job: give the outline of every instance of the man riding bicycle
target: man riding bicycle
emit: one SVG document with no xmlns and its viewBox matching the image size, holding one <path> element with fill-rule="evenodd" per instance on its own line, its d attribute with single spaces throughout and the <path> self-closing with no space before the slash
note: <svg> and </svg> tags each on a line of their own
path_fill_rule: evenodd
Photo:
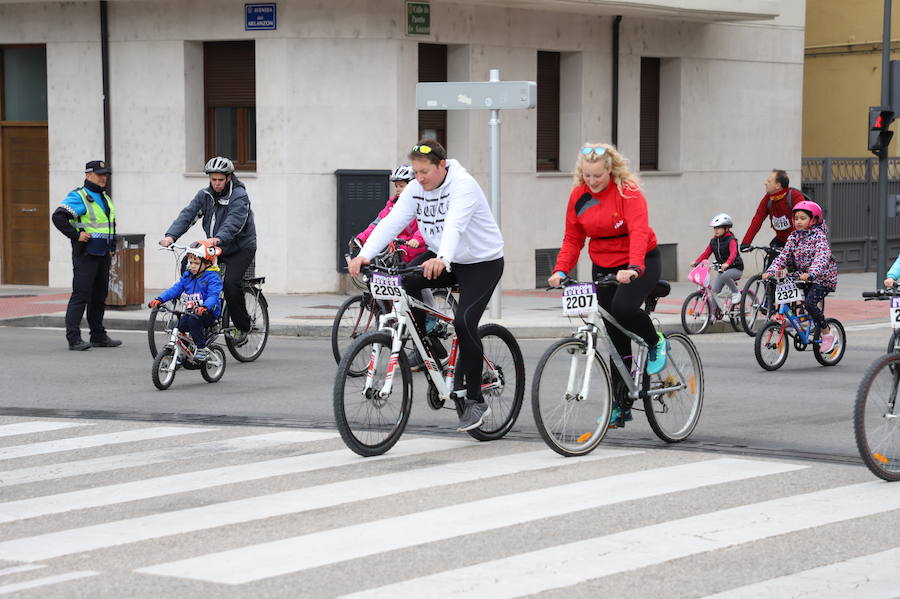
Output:
<svg viewBox="0 0 900 599">
<path fill-rule="evenodd" d="M 226 265 L 224 280 L 224 293 L 231 319 L 235 328 L 231 336 L 238 346 L 246 343 L 251 324 L 242 287 L 242 281 L 247 270 L 254 261 L 257 245 L 256 233 L 253 213 L 245 186 L 234 174 L 234 165 L 230 159 L 223 157 L 214 157 L 205 164 L 205 172 L 209 177 L 210 185 L 200 190 L 169 227 L 164 238 L 158 243 L 165 248 L 173 243 L 200 219 L 208 242 L 214 246 L 222 246 L 222 254 L 218 261 Z"/>
<path fill-rule="evenodd" d="M 791 182 L 785 170 L 773 169 L 765 182 L 766 193 L 760 201 L 758 207 L 749 227 L 742 240 L 740 247 L 741 251 L 748 251 L 754 238 L 759 231 L 764 220 L 768 215 L 772 229 L 776 232 L 770 243 L 771 247 L 780 249 L 784 247 L 789 235 L 794 229 L 792 209 L 794 205 L 806 199 L 802 192 L 789 186 Z"/>
</svg>

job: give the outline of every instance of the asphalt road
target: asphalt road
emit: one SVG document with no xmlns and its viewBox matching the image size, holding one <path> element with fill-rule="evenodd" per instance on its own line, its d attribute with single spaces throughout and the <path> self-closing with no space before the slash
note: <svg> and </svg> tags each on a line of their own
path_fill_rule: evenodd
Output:
<svg viewBox="0 0 900 599">
<path fill-rule="evenodd" d="M 160 393 L 150 379 L 151 360 L 143 333 L 121 331 L 114 334 L 125 342 L 120 348 L 67 352 L 61 331 L 10 327 L 0 329 L 0 367 L 4 373 L 0 415 L 79 415 L 85 417 L 332 428 L 332 389 L 335 367 L 328 340 L 272 337 L 262 357 L 256 363 L 238 363 L 230 355 L 225 375 L 218 384 L 206 384 L 196 371 L 179 371 L 171 389 Z M 692 437 L 679 448 L 786 457 L 797 457 L 859 463 L 852 434 L 852 409 L 858 383 L 869 364 L 884 351 L 890 332 L 889 328 L 860 325 L 848 329 L 849 346 L 840 365 L 824 369 L 815 361 L 811 351 L 799 352 L 792 349 L 785 366 L 777 372 L 764 372 L 755 362 L 752 339 L 744 334 L 710 334 L 692 337 L 701 352 L 706 378 L 705 404 L 700 422 Z M 419 374 L 414 376 L 414 407 L 408 431 L 455 434 L 456 415 L 451 410 L 432 411 L 425 401 L 425 378 Z M 639 413 L 625 429 L 609 431 L 607 442 L 614 445 L 661 445 Z M 538 438 L 531 414 L 529 385 L 523 410 L 511 437 L 524 440 Z M 527 383 L 549 340 L 522 340 L 521 345 L 526 362 Z"/>
</svg>

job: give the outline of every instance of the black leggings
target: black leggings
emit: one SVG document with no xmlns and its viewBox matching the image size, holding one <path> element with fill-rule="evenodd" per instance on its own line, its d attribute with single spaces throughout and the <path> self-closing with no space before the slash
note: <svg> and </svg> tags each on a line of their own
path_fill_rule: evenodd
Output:
<svg viewBox="0 0 900 599">
<path fill-rule="evenodd" d="M 251 328 L 250 318 L 246 306 L 246 300 L 243 290 L 243 279 L 245 273 L 255 258 L 256 248 L 252 248 L 239 251 L 226 257 L 220 258 L 220 262 L 224 263 L 226 267 L 223 286 L 224 294 L 231 320 L 236 328 L 247 333 Z"/>
<path fill-rule="evenodd" d="M 657 333 L 650 317 L 642 308 L 645 298 L 655 287 L 660 279 L 661 271 L 661 259 L 659 249 L 655 248 L 645 256 L 645 269 L 643 274 L 629 284 L 597 288 L 598 304 L 609 312 L 625 329 L 639 336 L 652 347 L 658 340 Z M 606 327 L 615 349 L 624 360 L 626 366 L 630 368 L 632 351 L 630 338 L 613 326 L 607 323 Z M 592 269 L 593 278 L 627 269 L 627 265 L 610 268 L 600 267 L 595 264 Z M 622 379 L 611 360 L 611 370 L 614 383 Z"/>
<path fill-rule="evenodd" d="M 421 299 L 421 289 L 448 287 L 459 284 L 459 300 L 454 321 L 455 331 L 459 341 L 459 349 L 455 383 L 456 390 L 465 387 L 467 399 L 482 402 L 483 398 L 481 391 L 483 346 L 478 335 L 479 323 L 493 292 L 503 273 L 504 259 L 500 258 L 491 261 L 469 264 L 451 263 L 451 272 L 445 271 L 435 279 L 427 279 L 420 273 L 408 275 L 404 278 L 404 287 L 411 296 Z M 427 252 L 418 258 L 420 262 L 435 257 L 433 253 Z M 416 317 L 421 332 L 425 330 L 419 313 Z"/>
<path fill-rule="evenodd" d="M 804 300 L 804 305 L 810 317 L 818 328 L 821 329 L 826 327 L 826 322 L 823 310 L 819 308 L 818 304 L 823 301 L 825 297 L 831 290 L 821 285 L 813 283 L 807 287 Z"/>
</svg>

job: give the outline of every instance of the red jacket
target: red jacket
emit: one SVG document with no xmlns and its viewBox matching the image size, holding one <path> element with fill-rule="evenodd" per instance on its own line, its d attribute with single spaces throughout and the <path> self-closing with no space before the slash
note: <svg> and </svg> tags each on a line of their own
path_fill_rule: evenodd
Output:
<svg viewBox="0 0 900 599">
<path fill-rule="evenodd" d="M 806 199 L 799 190 L 790 188 L 786 190 L 782 190 L 774 194 L 765 194 L 761 200 L 751 223 L 741 243 L 742 245 L 751 243 L 761 227 L 764 219 L 768 216 L 772 227 L 775 231 L 777 238 L 784 243 L 794 229 L 793 218 L 791 207 Z M 791 194 L 790 206 L 786 200 L 788 190 Z M 786 217 L 787 223 L 779 219 Z M 768 211 L 771 202 L 771 213 Z"/>
<path fill-rule="evenodd" d="M 590 237 L 589 254 L 593 263 L 601 267 L 609 268 L 633 265 L 639 267 L 639 274 L 643 274 L 645 255 L 657 247 L 656 235 L 648 223 L 648 210 L 646 200 L 640 190 L 626 190 L 624 197 L 612 181 L 605 189 L 596 194 L 591 193 L 586 183 L 576 186 L 571 192 L 566 212 L 565 234 L 554 271 L 569 272 L 576 264 L 586 237 Z"/>
</svg>

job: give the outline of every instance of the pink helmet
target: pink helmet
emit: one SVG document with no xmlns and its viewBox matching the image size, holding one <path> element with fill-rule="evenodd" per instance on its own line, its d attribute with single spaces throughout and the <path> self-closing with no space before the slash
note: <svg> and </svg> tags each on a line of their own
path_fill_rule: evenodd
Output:
<svg viewBox="0 0 900 599">
<path fill-rule="evenodd" d="M 823 213 L 821 208 L 816 202 L 805 200 L 794 204 L 792 210 L 793 212 L 801 210 L 811 213 L 812 223 L 813 224 L 823 223 Z"/>
</svg>

